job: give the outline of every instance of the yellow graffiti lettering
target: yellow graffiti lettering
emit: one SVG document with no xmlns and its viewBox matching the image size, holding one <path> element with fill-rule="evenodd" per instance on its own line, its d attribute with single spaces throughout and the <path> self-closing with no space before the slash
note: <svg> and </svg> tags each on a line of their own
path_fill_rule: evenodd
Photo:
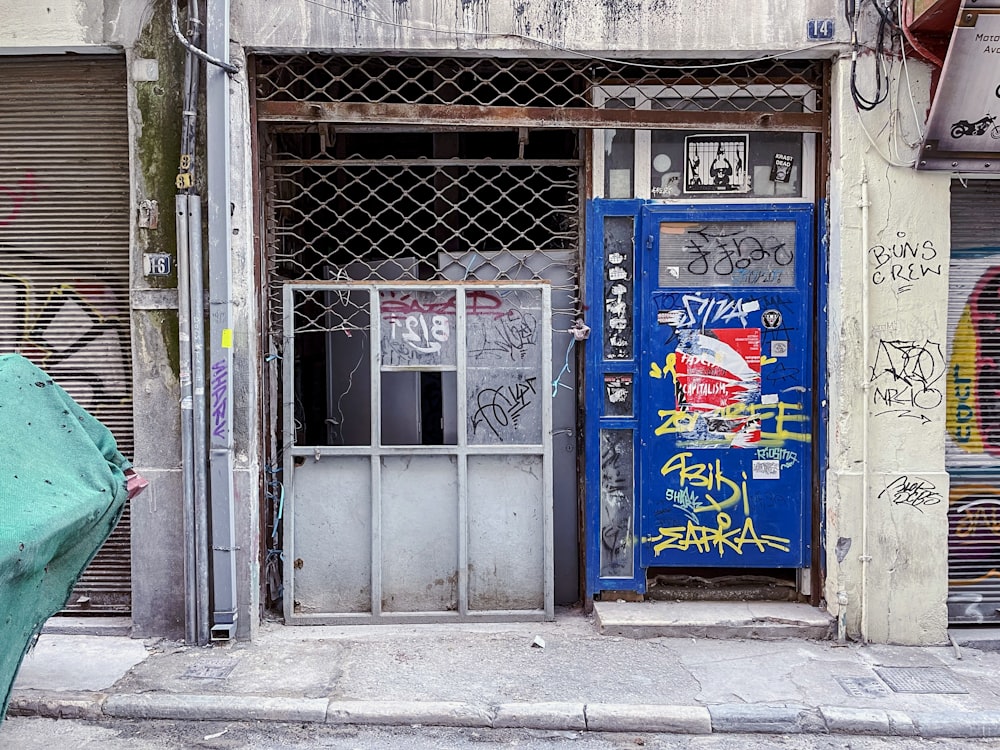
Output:
<svg viewBox="0 0 1000 750">
<path fill-rule="evenodd" d="M 659 379 L 663 378 L 667 375 L 675 376 L 676 353 L 671 352 L 667 356 L 664 365 L 662 369 L 656 362 L 652 362 L 650 366 L 650 376 Z"/>
<path fill-rule="evenodd" d="M 809 443 L 812 439 L 808 431 L 808 416 L 800 413 L 804 405 L 781 402 L 773 404 L 755 404 L 733 403 L 709 412 L 698 412 L 682 410 L 660 410 L 656 413 L 664 421 L 653 431 L 656 436 L 689 433 L 695 431 L 699 417 L 736 423 L 758 420 L 761 426 L 760 440 L 755 442 L 756 447 L 780 447 L 788 441 Z"/>
<path fill-rule="evenodd" d="M 696 413 L 677 410 L 659 410 L 658 415 L 665 420 L 662 424 L 654 430 L 654 434 L 658 436 L 665 434 L 690 432 L 696 427 L 698 415 Z"/>
<path fill-rule="evenodd" d="M 769 357 L 765 355 L 761 355 L 760 363 L 762 367 L 777 362 L 777 357 Z"/>
<path fill-rule="evenodd" d="M 715 526 L 698 525 L 689 520 L 685 526 L 663 527 L 659 528 L 660 535 L 654 537 L 644 538 L 643 542 L 656 542 L 653 547 L 654 554 L 658 556 L 662 551 L 672 549 L 683 551 L 694 549 L 701 553 L 710 552 L 714 548 L 722 558 L 728 550 L 738 555 L 743 555 L 745 545 L 751 545 L 763 554 L 769 547 L 787 553 L 790 549 L 790 539 L 771 535 L 757 535 L 752 518 L 747 517 L 740 528 L 732 529 L 732 521 L 730 516 L 722 511 L 716 514 Z"/>
<path fill-rule="evenodd" d="M 809 419 L 806 415 L 799 413 L 791 413 L 802 410 L 802 405 L 779 402 L 773 414 L 760 415 L 762 427 L 760 445 L 765 446 L 769 445 L 779 446 L 788 440 L 807 442 L 811 442 L 811 435 L 807 432 L 802 432 L 791 427 L 802 425 L 804 428 Z M 764 420 L 774 418 L 774 430 L 768 431 L 763 429 Z"/>
<path fill-rule="evenodd" d="M 714 491 L 728 490 L 729 496 L 722 500 L 717 500 L 706 491 L 704 496 L 710 505 L 696 508 L 695 513 L 707 510 L 721 511 L 743 502 L 745 511 L 749 511 L 745 480 L 741 486 L 724 474 L 720 459 L 707 463 L 688 463 L 688 459 L 693 458 L 693 452 L 685 451 L 676 454 L 662 466 L 660 472 L 663 477 L 674 473 L 678 475 L 679 486 L 682 488 L 688 485 Z M 744 473 L 743 480 L 747 479 Z"/>
<path fill-rule="evenodd" d="M 694 545 L 701 553 L 708 550 L 704 531 L 704 527 L 698 526 L 696 527 L 693 523 L 689 521 L 686 528 L 686 533 L 682 542 L 682 549 L 687 549 Z"/>
</svg>

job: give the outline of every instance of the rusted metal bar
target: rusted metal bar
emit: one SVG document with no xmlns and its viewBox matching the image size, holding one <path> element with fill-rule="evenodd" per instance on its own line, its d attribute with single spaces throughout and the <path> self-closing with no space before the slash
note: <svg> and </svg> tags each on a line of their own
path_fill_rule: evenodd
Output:
<svg viewBox="0 0 1000 750">
<path fill-rule="evenodd" d="M 697 129 L 709 131 L 754 130 L 807 132 L 823 132 L 823 115 L 816 113 L 687 111 L 681 110 L 635 110 L 457 105 L 379 104 L 358 103 L 257 101 L 258 117 L 263 122 L 354 122 L 363 121 L 417 125 L 422 124 L 464 126 L 471 129 L 482 126 L 578 128 L 658 128 Z"/>
</svg>

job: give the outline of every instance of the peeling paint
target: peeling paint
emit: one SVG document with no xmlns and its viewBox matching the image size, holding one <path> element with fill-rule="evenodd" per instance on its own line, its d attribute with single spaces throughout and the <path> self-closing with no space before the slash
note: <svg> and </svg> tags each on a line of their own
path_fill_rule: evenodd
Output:
<svg viewBox="0 0 1000 750">
<path fill-rule="evenodd" d="M 852 544 L 852 538 L 839 537 L 835 549 L 836 556 L 839 564 L 842 564 L 846 558 L 847 554 L 848 554 Z"/>
</svg>

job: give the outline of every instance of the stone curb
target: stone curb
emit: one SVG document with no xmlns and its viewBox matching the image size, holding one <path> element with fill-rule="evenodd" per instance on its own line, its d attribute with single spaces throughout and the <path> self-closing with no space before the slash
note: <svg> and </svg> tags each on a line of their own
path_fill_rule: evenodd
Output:
<svg viewBox="0 0 1000 750">
<path fill-rule="evenodd" d="M 973 711 L 960 713 L 954 712 L 937 712 L 913 713 L 912 720 L 918 729 L 920 737 L 931 738 L 949 737 L 960 738 L 991 738 L 1000 737 L 1000 712 L 992 711 Z"/>
<path fill-rule="evenodd" d="M 752 704 L 720 704 L 708 706 L 708 711 L 711 716 L 712 731 L 719 733 L 827 733 L 827 727 L 819 710 L 801 706 L 775 706 Z"/>
<path fill-rule="evenodd" d="M 588 730 L 595 731 L 622 732 L 657 732 L 687 734 L 708 734 L 712 732 L 712 719 L 708 709 L 700 706 L 682 706 L 655 704 L 590 704 L 585 707 Z"/>
<path fill-rule="evenodd" d="M 291 722 L 324 722 L 327 713 L 328 699 L 289 698 L 243 695 L 217 695 L 152 693 L 148 694 L 121 694 L 108 697 L 103 705 L 105 715 L 117 718 L 138 718 L 212 720 L 261 720 Z"/>
<path fill-rule="evenodd" d="M 343 724 L 387 725 L 422 725 L 489 728 L 492 724 L 492 716 L 490 711 L 474 705 L 460 702 L 375 701 L 324 701 L 326 707 L 325 718 L 326 723 Z"/>
<path fill-rule="evenodd" d="M 885 736 L 916 736 L 928 738 L 1000 738 L 1000 711 L 908 712 L 871 708 L 825 706 L 820 708 L 750 704 L 719 704 L 706 707 L 656 704 L 511 703 L 488 706 L 461 702 L 403 701 L 353 701 L 244 695 L 174 694 L 165 693 L 117 694 L 16 690 L 11 697 L 9 715 L 92 720 L 104 718 L 306 722 L 339 724 L 412 726 L 417 725 L 480 728 L 514 728 L 573 731 L 697 734 L 724 733 L 823 734 Z"/>
<path fill-rule="evenodd" d="M 588 725 L 585 706 L 581 703 L 510 703 L 497 706 L 494 714 L 492 728 L 519 728 L 567 731 L 571 730 L 584 731 L 588 729 Z"/>
<path fill-rule="evenodd" d="M 8 708 L 8 714 L 12 716 L 37 716 L 47 718 L 85 719 L 96 720 L 104 717 L 103 704 L 107 697 L 104 693 L 79 692 L 81 693 L 70 692 L 52 693 L 34 690 L 19 690 L 13 692 Z"/>
<path fill-rule="evenodd" d="M 891 710 L 844 707 L 821 707 L 820 712 L 830 733 L 843 734 L 855 734 L 877 736 L 916 736 L 918 731 L 910 716 L 904 712 Z"/>
<path fill-rule="evenodd" d="M 837 707 L 822 707 L 820 711 L 829 732 L 878 736 L 890 734 L 893 729 L 886 710 L 876 709 Z"/>
</svg>

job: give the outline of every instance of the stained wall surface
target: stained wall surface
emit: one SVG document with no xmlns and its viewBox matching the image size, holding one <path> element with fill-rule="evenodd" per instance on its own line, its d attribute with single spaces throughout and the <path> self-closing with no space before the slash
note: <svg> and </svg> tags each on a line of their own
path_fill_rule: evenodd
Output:
<svg viewBox="0 0 1000 750">
<path fill-rule="evenodd" d="M 829 383 L 825 530 L 827 606 L 835 614 L 844 613 L 849 634 L 880 642 L 941 643 L 946 633 L 947 544 L 943 377 L 946 338 L 949 236 L 948 176 L 916 172 L 907 166 L 928 101 L 929 79 L 926 68 L 911 62 L 906 80 L 890 82 L 901 98 L 869 114 L 859 115 L 849 92 L 848 34 L 839 3 L 819 0 L 790 4 L 769 0 L 722 0 L 712 3 L 648 0 L 489 2 L 485 0 L 340 2 L 233 0 L 231 17 L 234 60 L 252 51 L 343 51 L 375 54 L 413 52 L 561 56 L 580 51 L 612 57 L 742 58 L 780 51 L 795 56 L 840 57 L 834 69 L 830 184 L 829 348 L 825 363 Z M 177 85 L 179 52 L 166 32 L 170 3 L 139 0 L 47 0 L 42 11 L 34 0 L 0 0 L 0 53 L 125 50 L 131 77 L 136 59 L 157 59 L 163 72 L 159 81 L 131 81 L 133 200 L 170 192 L 170 172 L 154 165 L 173 161 L 171 140 L 151 138 L 157 98 Z M 253 267 L 251 122 L 245 73 L 235 76 L 230 103 L 233 114 L 232 188 L 236 371 L 234 422 L 237 450 L 242 635 L 258 617 L 256 479 L 259 475 L 256 352 L 258 310 Z M 140 544 L 135 547 L 140 632 L 176 635 L 178 593 L 170 582 L 146 576 L 176 558 L 179 528 L 157 519 L 168 509 L 177 509 L 176 382 L 161 370 L 170 345 L 159 320 L 177 305 L 133 274 L 136 294 L 150 310 L 136 317 L 136 421 L 163 429 L 166 448 L 149 441 L 136 447 L 164 479 L 140 509 Z M 809 21 L 834 19 L 832 40 L 809 41 Z M 134 229 L 136 265 L 148 241 Z M 170 229 L 171 206 L 164 201 L 160 212 Z M 148 43 L 151 27 L 159 43 Z"/>
</svg>

